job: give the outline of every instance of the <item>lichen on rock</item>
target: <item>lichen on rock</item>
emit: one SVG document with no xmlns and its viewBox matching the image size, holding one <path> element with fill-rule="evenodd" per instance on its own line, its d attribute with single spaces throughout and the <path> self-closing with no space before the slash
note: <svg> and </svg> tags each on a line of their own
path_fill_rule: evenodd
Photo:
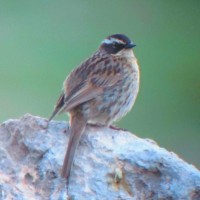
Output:
<svg viewBox="0 0 200 200">
<path fill-rule="evenodd" d="M 109 199 L 136 200 L 145 199 L 150 200 L 163 199 L 180 200 L 178 199 L 191 200 L 200 200 L 200 172 L 193 166 L 188 164 L 177 156 L 177 155 L 159 147 L 156 143 L 146 139 L 142 139 L 126 131 L 116 130 L 109 128 L 88 125 L 85 132 L 82 137 L 77 150 L 69 182 L 68 190 L 66 190 L 65 180 L 60 177 L 60 173 L 67 145 L 69 133 L 69 124 L 65 122 L 61 122 L 53 121 L 49 123 L 47 119 L 26 114 L 21 119 L 11 119 L 1 124 L 0 129 L 0 200 L 8 199 L 21 200 L 44 200 L 48 199 L 57 200 L 63 200 L 70 197 L 76 200 L 105 200 Z"/>
</svg>

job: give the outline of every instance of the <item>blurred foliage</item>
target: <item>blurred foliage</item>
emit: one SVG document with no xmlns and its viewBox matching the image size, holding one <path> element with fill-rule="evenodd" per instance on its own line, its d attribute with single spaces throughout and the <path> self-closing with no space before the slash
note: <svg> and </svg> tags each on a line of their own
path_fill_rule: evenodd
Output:
<svg viewBox="0 0 200 200">
<path fill-rule="evenodd" d="M 200 1 L 195 0 L 189 1 L 184 0 L 180 1 L 161 0 L 122 1 L 118 0 L 106 1 L 78 0 L 74 1 L 56 0 L 20 0 L 16 1 L 0 0 L 0 90 L 1 94 L 0 103 L 0 122 L 12 118 L 17 118 L 28 112 L 45 117 L 50 116 L 62 86 L 64 79 L 71 70 L 95 51 L 102 40 L 107 36 L 114 33 L 125 33 L 138 45 L 134 50 L 138 58 L 141 68 L 141 84 L 139 96 L 133 109 L 118 125 L 127 129 L 141 137 L 154 139 L 162 146 L 178 154 L 189 162 L 200 167 L 200 72 Z M 66 114 L 56 118 L 66 121 Z"/>
</svg>

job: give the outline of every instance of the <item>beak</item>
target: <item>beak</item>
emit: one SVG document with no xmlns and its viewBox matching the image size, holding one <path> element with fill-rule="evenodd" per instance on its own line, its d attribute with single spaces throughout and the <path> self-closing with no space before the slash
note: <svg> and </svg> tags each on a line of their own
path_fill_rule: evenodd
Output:
<svg viewBox="0 0 200 200">
<path fill-rule="evenodd" d="M 125 47 L 126 49 L 130 49 L 136 46 L 136 45 L 131 42 L 132 43 L 127 44 Z"/>
</svg>

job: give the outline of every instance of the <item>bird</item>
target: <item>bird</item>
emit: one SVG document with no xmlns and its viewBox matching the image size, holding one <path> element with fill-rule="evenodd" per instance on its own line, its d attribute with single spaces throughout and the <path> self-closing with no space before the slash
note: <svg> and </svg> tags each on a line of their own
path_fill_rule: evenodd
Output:
<svg viewBox="0 0 200 200">
<path fill-rule="evenodd" d="M 136 46 L 125 34 L 114 34 L 105 38 L 101 43 L 99 47 L 94 54 L 73 70 L 65 80 L 63 84 L 63 88 L 60 96 L 58 99 L 53 112 L 49 120 L 50 121 L 58 114 L 65 112 L 69 113 L 70 119 L 70 134 L 67 149 L 62 167 L 61 176 L 67 180 L 69 180 L 71 170 L 76 150 L 78 146 L 81 136 L 85 130 L 87 124 L 91 124 L 110 127 L 115 122 L 119 120 L 129 112 L 133 106 L 139 91 L 140 74 L 138 61 L 132 49 Z"/>
</svg>

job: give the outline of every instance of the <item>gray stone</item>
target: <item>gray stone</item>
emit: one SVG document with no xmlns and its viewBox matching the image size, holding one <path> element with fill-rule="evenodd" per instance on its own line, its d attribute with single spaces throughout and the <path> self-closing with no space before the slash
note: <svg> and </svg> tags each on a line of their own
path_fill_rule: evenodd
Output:
<svg viewBox="0 0 200 200">
<path fill-rule="evenodd" d="M 200 172 L 193 166 L 180 159 L 177 155 L 164 149 L 159 147 L 154 141 L 146 139 L 142 139 L 126 131 L 116 130 L 109 128 L 88 125 L 85 132 L 82 137 L 76 153 L 74 164 L 72 169 L 68 188 L 66 189 L 65 180 L 60 177 L 60 173 L 67 145 L 69 133 L 69 125 L 65 122 L 59 122 L 53 121 L 48 124 L 47 120 L 39 117 L 35 117 L 28 114 L 19 119 L 11 119 L 1 124 L 0 129 L 0 200 L 8 199 L 21 200 L 63 200 L 67 199 L 78 200 L 152 200 L 200 200 Z"/>
</svg>

